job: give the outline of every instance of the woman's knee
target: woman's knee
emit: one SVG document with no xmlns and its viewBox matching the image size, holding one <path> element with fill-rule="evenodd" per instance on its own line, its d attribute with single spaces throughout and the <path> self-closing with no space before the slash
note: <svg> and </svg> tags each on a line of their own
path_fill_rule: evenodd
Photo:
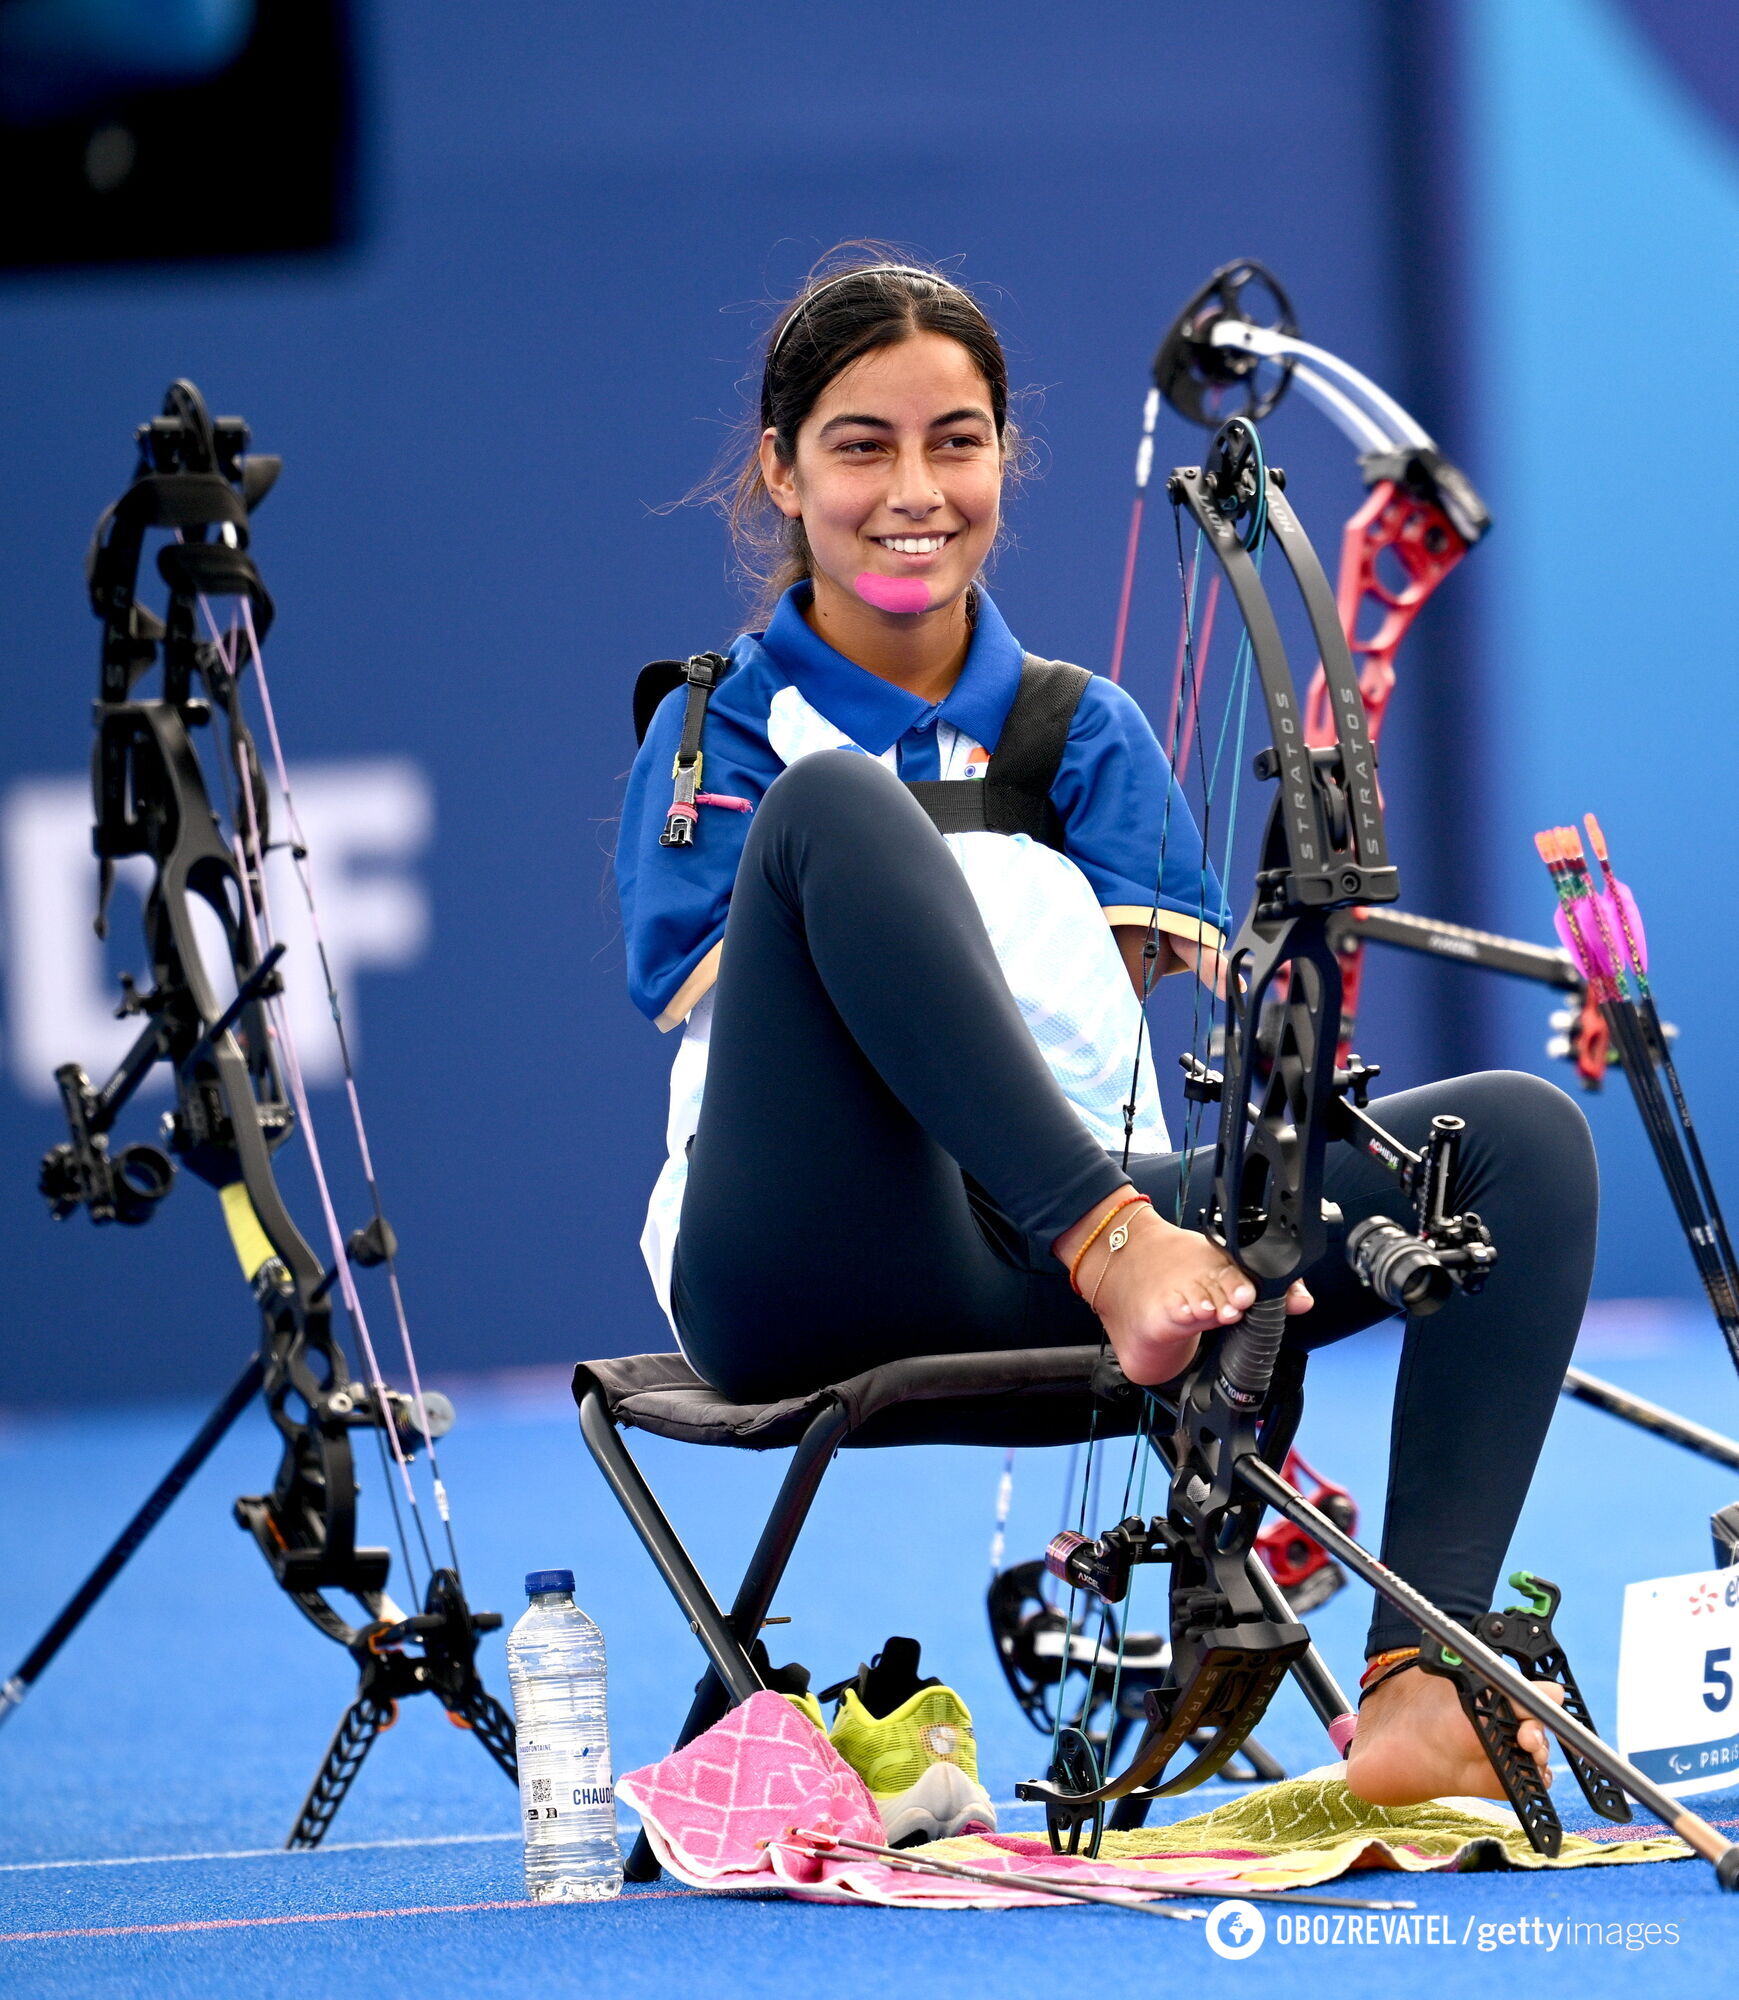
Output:
<svg viewBox="0 0 1739 2000">
<path fill-rule="evenodd" d="M 1557 1085 L 1525 1071 L 1495 1070 L 1459 1078 L 1444 1088 L 1467 1125 L 1466 1157 L 1470 1165 L 1477 1161 L 1481 1180 L 1498 1176 L 1562 1209 L 1587 1207 L 1591 1217 L 1598 1193 L 1598 1170 L 1591 1131 L 1579 1105 Z"/>
<path fill-rule="evenodd" d="M 915 803 L 899 778 L 877 759 L 856 751 L 841 749 L 815 752 L 798 758 L 775 779 L 757 808 L 756 825 L 795 826 L 807 829 L 865 815 L 915 810 Z"/>
<path fill-rule="evenodd" d="M 1575 1100 L 1556 1084 L 1531 1073 L 1512 1070 L 1489 1070 L 1457 1079 L 1451 1089 L 1467 1096 L 1469 1123 L 1479 1117 L 1538 1137 L 1542 1143 L 1593 1154 L 1592 1138 L 1585 1115 Z"/>
<path fill-rule="evenodd" d="M 894 854 L 912 842 L 914 858 L 941 844 L 929 820 L 900 779 L 879 760 L 852 750 L 827 750 L 801 756 L 774 780 L 756 809 L 744 860 L 770 868 L 776 880 L 791 880 L 793 872 L 834 864 L 863 867 L 871 856 Z"/>
</svg>

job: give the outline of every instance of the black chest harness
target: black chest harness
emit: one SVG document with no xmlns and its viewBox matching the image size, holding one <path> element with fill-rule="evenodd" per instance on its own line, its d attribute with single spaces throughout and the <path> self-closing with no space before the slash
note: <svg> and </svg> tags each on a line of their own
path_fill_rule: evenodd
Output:
<svg viewBox="0 0 1739 2000">
<path fill-rule="evenodd" d="M 907 788 L 942 834 L 988 831 L 1006 835 L 1024 834 L 1060 852 L 1066 851 L 1061 819 L 1050 798 L 1076 708 L 1092 676 L 1076 665 L 1024 655 L 1018 690 L 983 778 L 907 782 Z M 667 847 L 692 846 L 696 837 L 704 760 L 702 738 L 707 702 L 732 665 L 719 653 L 704 653 L 682 661 L 656 661 L 643 668 L 636 682 L 633 707 L 637 739 L 643 742 L 656 710 L 668 692 L 686 682 L 687 694 L 682 733 L 673 769 L 674 795 L 659 842 Z"/>
</svg>

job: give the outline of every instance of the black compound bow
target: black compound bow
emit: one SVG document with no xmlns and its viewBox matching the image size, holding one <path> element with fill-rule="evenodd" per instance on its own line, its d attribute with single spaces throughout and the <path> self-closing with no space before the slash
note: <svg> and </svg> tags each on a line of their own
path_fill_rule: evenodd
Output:
<svg viewBox="0 0 1739 2000">
<path fill-rule="evenodd" d="M 1217 1772 L 1247 1738 L 1289 1670 L 1344 1745 L 1348 1717 L 1323 1714 L 1332 1684 L 1252 1548 L 1268 1506 L 1308 1532 L 1422 1630 L 1425 1668 L 1451 1677 L 1535 1848 L 1555 1854 L 1562 1830 L 1518 1737 L 1512 1704 L 1556 1733 L 1591 1805 L 1608 1818 L 1628 1818 L 1627 1791 L 1715 1863 L 1722 1887 L 1739 1887 L 1739 1851 L 1596 1737 L 1549 1621 L 1556 1591 L 1530 1578 L 1530 1606 L 1461 1626 L 1373 1557 L 1280 1472 L 1302 1408 L 1302 1361 L 1283 1345 L 1287 1288 L 1329 1245 L 1322 1167 L 1330 1141 L 1355 1143 L 1396 1176 L 1415 1202 L 1416 1234 L 1374 1217 L 1347 1232 L 1346 1255 L 1361 1279 L 1393 1308 L 1421 1314 L 1482 1283 L 1497 1254 L 1477 1216 L 1453 1212 L 1460 1120 L 1441 1116 L 1418 1154 L 1380 1128 L 1363 1103 L 1374 1069 L 1336 1062 L 1341 977 L 1327 922 L 1335 909 L 1395 900 L 1366 716 L 1332 591 L 1249 419 L 1224 424 L 1203 466 L 1174 472 L 1169 495 L 1194 521 L 1236 602 L 1261 684 L 1271 740 L 1255 761 L 1258 774 L 1277 783 L 1250 910 L 1229 951 L 1224 1076 L 1190 1059 L 1190 1082 L 1221 1106 L 1212 1196 L 1203 1224 L 1253 1282 L 1257 1299 L 1238 1324 L 1206 1342 L 1151 1443 L 1171 1474 L 1165 1513 L 1127 1518 L 1096 1537 L 1059 1535 L 1046 1560 L 1072 1588 L 1121 1602 L 1138 1563 L 1170 1566 L 1171 1674 L 1146 1700 L 1148 1725 L 1125 1769 L 1104 1775 L 1084 1738 L 1065 1732 L 1049 1779 L 1018 1786 L 1019 1797 L 1044 1803 L 1054 1845 L 1095 1848 L 1107 1804 L 1118 1802 L 1117 1825 L 1138 1824 L 1150 1800 L 1189 1790 Z M 1254 554 L 1270 534 L 1295 582 L 1324 674 L 1336 734 L 1333 746 L 1311 747 L 1296 682 Z M 1565 1709 L 1540 1692 L 1545 1680 L 1560 1685 Z"/>
<path fill-rule="evenodd" d="M 1161 404 L 1211 432 L 1235 414 L 1261 423 L 1295 387 L 1354 444 L 1368 497 L 1344 527 L 1336 592 L 1338 619 L 1356 663 L 1371 749 L 1376 749 L 1396 675 L 1396 659 L 1423 605 L 1490 525 L 1484 504 L 1464 473 L 1445 458 L 1424 428 L 1381 387 L 1341 358 L 1302 339 L 1290 299 L 1277 277 L 1256 259 L 1238 259 L 1219 268 L 1187 300 L 1159 341 L 1143 406 L 1125 558 L 1108 674 L 1121 682 Z M 1036 1598 L 1031 1565 L 1020 1565 L 990 1597 L 990 1618 L 1000 1661 L 1024 1712 L 1054 1734 L 1043 1701 L 1062 1612 Z M 1340 1062 L 1350 1055 L 1362 972 L 1364 935 L 1409 941 L 1428 928 L 1435 949 L 1444 949 L 1446 930 L 1380 907 L 1338 909 L 1330 935 L 1341 967 Z M 1337 1591 L 1345 1577 L 1314 1539 L 1286 1523 L 1267 1529 L 1257 1552 L 1301 1616 Z M 1187 686 L 1185 648 L 1180 644 L 1164 748 L 1181 775 L 1198 736 L 1201 680 Z M 1319 666 L 1304 702 L 1304 737 L 1314 747 L 1333 748 L 1337 725 L 1325 675 Z M 1350 1531 L 1357 1509 L 1345 1488 L 1318 1477 L 1295 1452 L 1286 1465 L 1287 1476 L 1311 1479 L 1313 1500 Z M 1547 969 L 1555 984 L 1581 988 L 1565 954 L 1518 947 L 1525 959 L 1508 969 Z M 1096 1688 L 1094 1643 L 1079 1629 L 1067 1658 L 1093 1695 Z M 1198 638 L 1205 653 L 1220 583 L 1210 578 Z M 1124 1708 L 1141 1699 L 1143 1665 L 1136 1664 L 1136 1688 L 1119 1696 Z M 1469 934 L 1456 934 L 1454 949 L 1465 953 Z M 1164 1642 L 1141 1634 L 1147 1653 Z"/>
<path fill-rule="evenodd" d="M 1210 430 L 1235 413 L 1260 422 L 1295 388 L 1355 446 L 1368 497 L 1343 530 L 1336 594 L 1339 619 L 1355 661 L 1374 748 L 1397 680 L 1397 656 L 1423 606 L 1492 524 L 1479 493 L 1411 414 L 1348 361 L 1303 339 L 1286 292 L 1271 270 L 1242 258 L 1215 271 L 1182 308 L 1157 347 L 1137 469 L 1137 494 L 1111 675 L 1119 675 L 1158 402 Z M 1739 1264 L 1685 1104 L 1671 1049 L 1672 1030 L 1648 1004 L 1629 1008 L 1614 982 L 1570 952 L 1385 908 L 1355 906 L 1337 911 L 1329 931 L 1343 975 L 1339 1060 L 1347 1061 L 1354 1036 L 1366 943 L 1374 943 L 1538 982 L 1569 997 L 1553 1018 L 1547 1055 L 1573 1061 L 1584 1089 L 1599 1090 L 1610 1064 L 1623 1070 L 1728 1352 L 1739 1366 Z M 1739 1444 L 1572 1367 L 1563 1393 L 1731 1468 L 1739 1467 Z M 1289 1530 L 1298 1555 L 1271 1529 L 1261 1551 L 1296 1606 L 1309 1608 L 1297 1585 L 1328 1594 L 1336 1575 L 1324 1554 Z M 1306 737 L 1314 746 L 1332 745 L 1334 727 L 1325 674 L 1319 666 L 1306 698 Z M 1738 1502 L 1712 1520 L 1717 1566 L 1739 1560 Z"/>
<path fill-rule="evenodd" d="M 267 884 L 270 793 L 241 699 L 250 666 L 264 711 L 295 864 L 313 916 L 310 875 L 258 650 L 274 611 L 249 549 L 251 513 L 276 480 L 280 460 L 251 453 L 242 421 L 211 417 L 194 386 L 175 382 L 160 416 L 138 430 L 139 466 L 125 494 L 99 521 L 87 564 L 92 607 L 104 625 L 93 775 L 101 937 L 118 862 L 140 855 L 154 871 L 143 905 L 150 987 L 124 977 L 120 1014 L 143 1017 L 141 1034 L 100 1088 L 74 1063 L 56 1072 L 70 1136 L 44 1159 L 40 1185 L 58 1219 L 83 1208 L 95 1223 L 144 1224 L 172 1187 L 176 1161 L 218 1191 L 231 1240 L 261 1314 L 260 1349 L 223 1402 L 0 1692 L 0 1720 L 10 1713 L 242 1411 L 261 1393 L 284 1450 L 272 1491 L 236 1501 L 236 1516 L 299 1611 L 356 1659 L 361 1679 L 286 1844 L 317 1846 L 370 1747 L 404 1695 L 431 1691 L 511 1778 L 516 1776 L 514 1724 L 476 1672 L 477 1639 L 502 1621 L 467 1605 L 435 1445 L 452 1423 L 451 1405 L 419 1382 L 396 1273 L 396 1242 L 380 1205 L 331 971 L 313 922 L 374 1212 L 348 1238 L 337 1224 L 288 1019 Z M 376 1437 L 411 1580 L 419 1548 L 427 1575 L 421 1611 L 408 1614 L 387 1594 L 390 1550 L 357 1545 L 357 1433 Z M 272 1157 L 301 1125 L 331 1241 L 328 1265 L 298 1230 L 277 1184 Z M 387 1387 L 355 1285 L 355 1266 L 384 1266 L 405 1351 L 409 1391 Z M 160 1062 L 172 1072 L 176 1106 L 162 1121 L 167 1147 L 109 1144 L 117 1118 Z M 415 1457 L 427 1458 L 447 1561 L 436 1561 L 412 1474 Z M 166 533 L 155 560 L 169 597 L 161 617 L 141 601 L 141 562 L 150 533 Z M 333 1292 L 343 1300 L 366 1372 L 355 1380 L 333 1330 Z M 215 812 L 197 742 L 208 731 L 226 812 Z M 160 665 L 161 694 L 140 696 L 138 682 Z M 331 1599 L 349 1594 L 366 1614 L 358 1623 Z M 202 934 L 223 938 L 222 958 L 207 956 Z M 214 600 L 233 606 L 225 629 L 213 613 Z"/>
</svg>

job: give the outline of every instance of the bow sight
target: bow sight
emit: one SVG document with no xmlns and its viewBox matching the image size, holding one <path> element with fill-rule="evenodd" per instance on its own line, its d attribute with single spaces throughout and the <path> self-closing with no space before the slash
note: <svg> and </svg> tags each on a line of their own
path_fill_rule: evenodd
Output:
<svg viewBox="0 0 1739 2000">
<path fill-rule="evenodd" d="M 144 1027 L 111 1078 L 97 1088 L 75 1063 L 56 1072 L 70 1136 L 44 1159 L 40 1185 L 57 1219 L 83 1207 L 95 1223 L 144 1224 L 170 1191 L 176 1161 L 218 1191 L 232 1242 L 261 1314 L 260 1349 L 226 1398 L 0 1693 L 0 1720 L 18 1702 L 254 1395 L 261 1392 L 284 1449 L 272 1491 L 238 1500 L 234 1511 L 299 1611 L 354 1655 L 361 1679 L 288 1844 L 317 1845 L 398 1696 L 430 1690 L 514 1777 L 514 1725 L 475 1671 L 477 1637 L 502 1621 L 467 1606 L 436 1456 L 452 1407 L 419 1383 L 395 1271 L 396 1244 L 362 1143 L 371 1219 L 347 1237 L 337 1227 L 287 1013 L 267 883 L 271 799 L 241 697 L 251 667 L 268 722 L 290 853 L 313 910 L 305 850 L 271 712 L 259 647 L 274 609 L 249 551 L 251 513 L 275 482 L 281 461 L 249 452 L 246 424 L 210 415 L 194 386 L 181 380 L 138 435 L 134 481 L 98 523 L 87 566 L 91 604 L 103 628 L 93 787 L 100 880 L 96 930 L 104 936 L 117 861 L 142 856 L 154 872 L 143 903 L 149 990 L 124 979 L 119 1016 L 143 1016 Z M 416 1537 L 400 1536 L 408 1575 L 420 1549 L 426 1576 L 422 1611 L 406 1614 L 387 1593 L 391 1552 L 357 1545 L 356 1433 L 373 1432 Z M 300 1233 L 280 1193 L 271 1160 L 299 1126 L 310 1136 L 310 1161 L 328 1223 L 329 1264 Z M 412 1387 L 388 1389 L 368 1333 L 354 1272 L 383 1265 Z M 171 1071 L 176 1102 L 163 1121 L 168 1153 L 145 1143 L 109 1150 L 115 1121 L 159 1062 Z M 427 1459 L 449 1561 L 435 1561 L 411 1470 L 414 1457 Z M 155 566 L 169 594 L 161 617 L 139 600 L 146 535 L 161 531 Z M 332 1325 L 332 1292 L 342 1299 L 367 1376 L 354 1380 Z M 362 1142 L 342 1013 L 328 976 L 327 991 Z M 208 963 L 194 905 L 217 924 L 223 957 Z M 366 1616 L 357 1624 L 332 1601 L 333 1591 L 354 1597 Z M 161 694 L 139 698 L 136 683 L 160 665 Z M 215 766 L 225 817 L 214 810 L 205 766 Z M 211 608 L 217 599 L 233 605 L 225 630 Z"/>
<path fill-rule="evenodd" d="M 1178 469 L 1168 484 L 1174 506 L 1191 514 L 1236 601 L 1263 695 L 1271 740 L 1255 768 L 1278 785 L 1261 851 L 1253 902 L 1229 951 L 1224 1079 L 1195 1064 L 1196 1094 L 1220 1100 L 1212 1195 L 1201 1225 L 1251 1279 L 1257 1298 L 1238 1323 L 1205 1343 L 1190 1372 L 1155 1401 L 1170 1435 L 1147 1438 L 1171 1476 L 1165 1512 L 1053 1542 L 1048 1566 L 1072 1588 L 1120 1603 L 1138 1564 L 1163 1563 L 1170 1569 L 1171 1669 L 1145 1696 L 1146 1727 L 1125 1769 L 1105 1776 L 1081 1732 L 1061 1730 L 1050 1779 L 1017 1787 L 1019 1797 L 1044 1803 L 1054 1846 L 1096 1849 L 1106 1804 L 1117 1803 L 1116 1825 L 1138 1825 L 1150 1801 L 1190 1789 L 1217 1773 L 1249 1736 L 1289 1671 L 1343 1749 L 1353 1731 L 1344 1700 L 1252 1548 L 1268 1506 L 1315 1536 L 1426 1634 L 1431 1670 L 1449 1672 L 1535 1847 L 1555 1854 L 1562 1830 L 1528 1759 L 1516 1746 L 1510 1701 L 1557 1733 L 1595 1810 L 1627 1819 L 1627 1790 L 1717 1863 L 1723 1886 L 1739 1885 L 1739 1852 L 1595 1737 L 1549 1621 L 1555 1598 L 1466 1630 L 1388 1570 L 1280 1473 L 1302 1410 L 1302 1355 L 1283 1346 L 1286 1291 L 1300 1272 L 1324 1255 L 1337 1217 L 1324 1205 L 1324 1152 L 1331 1139 L 1355 1142 L 1413 1194 L 1418 1234 L 1387 1224 L 1353 1230 L 1345 1246 L 1352 1267 L 1388 1301 L 1421 1313 L 1482 1284 L 1497 1254 L 1477 1216 L 1452 1212 L 1461 1121 L 1439 1118 L 1423 1152 L 1413 1153 L 1375 1122 L 1365 1104 L 1372 1068 L 1334 1061 L 1342 983 L 1327 927 L 1331 911 L 1396 898 L 1364 706 L 1329 584 L 1247 417 L 1232 418 L 1217 433 L 1203 466 Z M 1321 665 L 1335 736 L 1320 748 L 1306 743 L 1302 705 L 1256 558 L 1266 538 L 1276 545 L 1298 589 Z M 1569 1702 L 1565 1713 L 1539 1692 L 1541 1680 L 1557 1682 Z"/>
</svg>

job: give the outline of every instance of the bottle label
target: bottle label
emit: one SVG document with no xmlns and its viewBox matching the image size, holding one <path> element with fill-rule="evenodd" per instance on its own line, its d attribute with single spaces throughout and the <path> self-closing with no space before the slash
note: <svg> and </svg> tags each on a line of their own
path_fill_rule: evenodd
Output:
<svg viewBox="0 0 1739 2000">
<path fill-rule="evenodd" d="M 517 1750 L 522 1803 L 527 1823 L 543 1824 L 588 1811 L 614 1808 L 614 1795 L 608 1745 L 585 1746 L 577 1750 L 520 1735 Z"/>
</svg>

